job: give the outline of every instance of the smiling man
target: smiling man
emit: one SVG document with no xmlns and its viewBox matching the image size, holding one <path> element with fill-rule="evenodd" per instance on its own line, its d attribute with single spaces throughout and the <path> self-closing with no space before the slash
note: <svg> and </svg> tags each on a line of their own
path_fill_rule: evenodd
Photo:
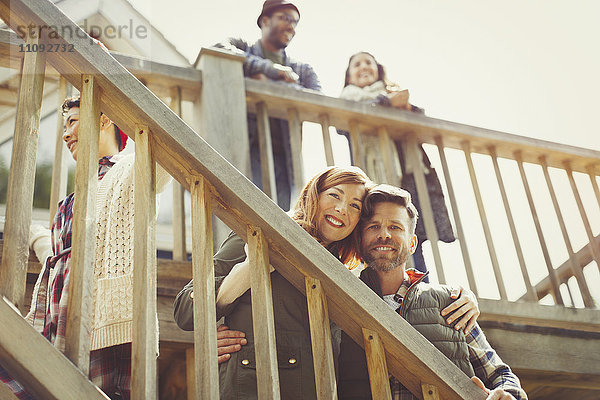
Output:
<svg viewBox="0 0 600 400">
<path fill-rule="evenodd" d="M 414 252 L 417 245 L 415 231 L 418 215 L 409 193 L 402 189 L 387 185 L 379 185 L 369 191 L 363 202 L 363 213 L 359 226 L 361 257 L 367 265 L 359 277 L 391 307 L 414 327 L 488 394 L 488 399 L 527 399 L 526 394 L 520 386 L 519 380 L 491 347 L 477 324 L 466 335 L 463 330 L 448 324 L 441 315 L 442 310 L 452 303 L 451 288 L 441 285 L 432 285 L 421 282 L 426 274 L 406 269 L 407 257 Z M 339 399 L 371 399 L 371 393 L 364 351 L 343 332 L 340 352 L 339 373 Z M 392 376 L 390 383 L 394 399 L 417 399 Z"/>
<path fill-rule="evenodd" d="M 276 82 L 299 90 L 306 89 L 320 91 L 321 87 L 317 76 L 313 69 L 310 65 L 291 59 L 287 54 L 285 50 L 295 35 L 297 25 L 300 19 L 300 13 L 297 7 L 292 2 L 283 0 L 266 0 L 263 5 L 262 10 L 256 22 L 261 30 L 261 38 L 252 45 L 241 39 L 231 38 L 214 46 L 237 52 L 243 52 L 246 58 L 243 65 L 244 76 L 255 79 Z M 275 118 L 269 118 L 271 132 L 278 205 L 285 210 L 289 210 L 293 183 L 293 176 L 288 121 Z M 257 121 L 256 115 L 248 113 L 248 126 L 252 177 L 252 181 L 262 190 L 262 179 L 260 162 Z"/>
</svg>

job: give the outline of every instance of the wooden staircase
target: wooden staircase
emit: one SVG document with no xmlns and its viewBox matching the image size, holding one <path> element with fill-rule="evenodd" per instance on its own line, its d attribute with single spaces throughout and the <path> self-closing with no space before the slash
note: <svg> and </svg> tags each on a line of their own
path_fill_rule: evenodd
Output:
<svg viewBox="0 0 600 400">
<path fill-rule="evenodd" d="M 21 310 L 25 309 L 27 274 L 40 270 L 34 259 L 28 264 L 27 229 L 30 223 L 34 167 L 44 75 L 59 77 L 82 92 L 82 120 L 87 117 L 90 128 L 99 110 L 105 113 L 136 141 L 136 160 L 142 171 L 151 171 L 158 162 L 192 195 L 192 262 L 154 260 L 155 249 L 153 237 L 135 250 L 136 312 L 146 317 L 138 320 L 132 349 L 140 361 L 133 366 L 133 399 L 158 398 L 157 381 L 160 370 L 152 356 L 153 340 L 142 333 L 155 331 L 154 312 L 160 316 L 161 344 L 171 356 L 187 353 L 188 369 L 188 398 L 218 399 L 213 273 L 212 266 L 213 239 L 211 225 L 214 214 L 249 243 L 255 267 L 262 278 L 253 284 L 253 293 L 264 293 L 255 321 L 268 328 L 255 333 L 257 349 L 259 391 L 267 398 L 278 398 L 279 388 L 265 382 L 277 382 L 275 350 L 271 332 L 268 262 L 308 298 L 311 321 L 317 327 L 312 336 L 314 360 L 328 360 L 315 377 L 319 399 L 336 398 L 333 362 L 327 346 L 328 330 L 319 315 L 327 315 L 361 345 L 365 336 L 376 338 L 368 356 L 423 399 L 482 399 L 486 397 L 468 378 L 392 310 L 379 306 L 380 300 L 329 254 L 241 174 L 243 160 L 232 160 L 231 149 L 217 147 L 215 140 L 222 135 L 245 134 L 246 107 L 263 117 L 276 116 L 291 120 L 293 146 L 298 146 L 302 121 L 320 122 L 323 128 L 326 150 L 329 125 L 349 130 L 355 145 L 355 159 L 372 175 L 382 171 L 372 166 L 379 162 L 389 166 L 390 158 L 374 161 L 366 143 L 371 138 L 389 146 L 392 139 L 406 136 L 414 159 L 419 141 L 439 147 L 453 210 L 458 210 L 443 152 L 444 147 L 462 149 L 468 156 L 475 151 L 524 162 L 589 174 L 600 205 L 596 178 L 600 170 L 600 153 L 549 143 L 389 110 L 377 110 L 311 93 L 303 93 L 246 79 L 237 72 L 241 92 L 218 94 L 223 81 L 232 77 L 216 71 L 238 71 L 240 57 L 218 50 L 203 50 L 199 71 L 165 69 L 160 82 L 170 81 L 176 89 L 173 111 L 123 66 L 127 65 L 140 76 L 148 72 L 133 59 L 121 56 L 119 62 L 85 38 L 55 35 L 56 28 L 80 29 L 53 4 L 44 0 L 1 0 L 0 17 L 16 32 L 27 33 L 18 27 L 34 26 L 39 35 L 22 37 L 28 43 L 74 44 L 74 53 L 16 53 L 17 38 L 10 34 L 0 46 L 5 65 L 22 61 L 22 75 L 10 181 L 0 275 L 0 292 Z M 588 244 L 557 269 L 550 265 L 548 278 L 533 286 L 524 270 L 528 298 L 537 300 L 550 292 L 556 300 L 561 299 L 560 288 L 571 276 L 578 278 L 587 310 L 508 301 L 501 288 L 501 301 L 481 299 L 481 323 L 493 346 L 521 377 L 532 398 L 597 398 L 600 391 L 600 313 L 586 289 L 582 270 L 593 260 L 598 261 L 598 237 L 591 236 Z M 69 335 L 67 357 L 55 350 L 4 300 L 0 304 L 0 363 L 40 398 L 106 398 L 86 379 L 86 332 L 90 312 L 84 303 L 72 308 L 69 320 L 74 328 Z M 74 237 L 73 276 L 72 293 L 86 294 L 92 281 L 84 275 L 90 268 L 89 221 L 85 217 L 90 211 L 82 200 Z M 178 288 L 193 276 L 198 299 L 194 320 L 198 328 L 193 336 L 174 328 L 170 300 Z M 136 219 L 136 232 L 153 230 L 154 181 L 150 172 L 136 175 L 136 202 L 151 212 Z M 95 161 L 92 153 L 77 164 L 77 197 L 93 196 Z M 199 135 L 180 118 L 182 96 L 197 102 Z M 478 291 L 460 223 L 456 219 L 464 262 L 472 289 Z M 440 278 L 445 276 L 430 221 L 426 221 Z M 504 285 L 490 235 L 486 232 L 498 288 Z M 423 173 L 415 172 L 420 196 L 427 198 Z M 226 107 L 234 116 L 223 129 L 220 107 Z M 79 134 L 93 143 L 94 128 Z M 272 159 L 266 156 L 263 162 L 272 169 Z M 478 205 L 484 223 L 486 219 L 483 205 Z M 388 376 L 372 376 L 373 380 L 385 381 Z M 394 181 L 394 175 L 378 179 Z"/>
</svg>

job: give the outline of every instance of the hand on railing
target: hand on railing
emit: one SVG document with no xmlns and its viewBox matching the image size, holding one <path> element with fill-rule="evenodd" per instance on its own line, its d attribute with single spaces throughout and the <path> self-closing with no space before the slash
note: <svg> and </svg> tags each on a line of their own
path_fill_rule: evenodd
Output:
<svg viewBox="0 0 600 400">
<path fill-rule="evenodd" d="M 50 256 L 52 252 L 50 230 L 41 225 L 37 224 L 33 224 L 30 226 L 29 243 L 29 248 L 33 250 L 38 259 L 42 264 L 45 262 L 46 258 Z"/>
<path fill-rule="evenodd" d="M 449 325 L 450 324 L 460 318 L 460 320 L 455 324 L 455 329 L 460 330 L 463 326 L 465 334 L 468 334 L 473 328 L 480 313 L 476 297 L 473 292 L 460 286 L 457 288 L 453 288 L 451 294 L 451 298 L 458 299 L 442 310 L 441 315 L 444 316 L 451 314 L 446 321 Z"/>
<path fill-rule="evenodd" d="M 239 351 L 242 345 L 247 345 L 247 339 L 245 339 L 245 333 L 240 331 L 231 330 L 225 325 L 220 325 L 217 329 L 217 340 L 218 362 L 219 364 L 227 361 L 230 359 L 232 353 Z"/>
<path fill-rule="evenodd" d="M 291 83 L 298 83 L 299 77 L 299 75 L 293 71 L 291 67 L 278 64 L 274 63 L 273 66 L 274 69 L 277 70 L 279 79 Z"/>
</svg>

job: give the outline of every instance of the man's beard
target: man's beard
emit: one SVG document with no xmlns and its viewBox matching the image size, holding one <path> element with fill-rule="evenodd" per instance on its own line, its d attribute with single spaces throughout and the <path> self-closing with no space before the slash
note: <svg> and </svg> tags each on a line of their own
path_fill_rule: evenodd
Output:
<svg viewBox="0 0 600 400">
<path fill-rule="evenodd" d="M 363 252 L 364 256 L 364 260 L 369 267 L 377 271 L 384 272 L 392 271 L 406 263 L 408 256 L 408 252 L 406 246 L 401 245 L 399 246 L 394 246 L 397 250 L 397 255 L 392 258 L 377 258 L 371 255 L 371 251 Z M 385 245 L 390 245 L 389 240 L 387 243 L 383 243 L 379 242 L 376 244 Z"/>
</svg>

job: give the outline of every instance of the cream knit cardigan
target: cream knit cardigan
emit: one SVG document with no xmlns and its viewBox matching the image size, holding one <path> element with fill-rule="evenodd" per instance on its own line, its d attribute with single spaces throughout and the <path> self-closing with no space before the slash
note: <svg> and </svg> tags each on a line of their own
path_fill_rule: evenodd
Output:
<svg viewBox="0 0 600 400">
<path fill-rule="evenodd" d="M 133 300 L 134 220 L 134 154 L 123 155 L 117 154 L 110 159 L 115 163 L 98 184 L 96 203 L 96 243 L 94 273 L 95 285 L 93 299 L 92 322 L 90 342 L 90 349 L 95 350 L 132 341 L 133 314 L 132 310 Z M 156 185 L 157 193 L 161 192 L 170 181 L 170 175 L 157 164 L 156 173 Z"/>
</svg>

